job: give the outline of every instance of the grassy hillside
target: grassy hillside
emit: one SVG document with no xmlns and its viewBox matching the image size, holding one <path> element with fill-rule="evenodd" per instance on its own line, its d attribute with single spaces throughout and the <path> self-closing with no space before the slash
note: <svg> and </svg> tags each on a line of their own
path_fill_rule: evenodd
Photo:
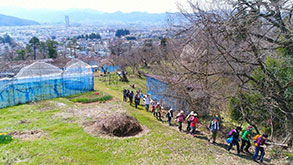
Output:
<svg viewBox="0 0 293 165">
<path fill-rule="evenodd" d="M 108 85 L 104 82 L 96 80 L 95 89 L 111 95 L 115 98 L 104 103 L 94 103 L 86 104 L 74 103 L 66 98 L 61 98 L 7 108 L 0 110 L 0 132 L 6 132 L 8 133 L 16 131 L 37 130 L 42 132 L 41 137 L 30 138 L 23 140 L 16 138 L 8 144 L 0 144 L 0 163 L 41 164 L 253 164 L 249 156 L 237 156 L 233 150 L 231 155 L 225 149 L 226 145 L 213 145 L 208 143 L 205 136 L 199 136 L 195 138 L 187 134 L 178 132 L 176 128 L 171 128 L 153 118 L 151 114 L 142 110 L 138 110 L 121 101 L 122 97 L 121 89 L 134 82 L 142 86 L 146 80 L 134 79 L 130 78 L 131 82 L 127 84 L 119 82 L 113 85 Z M 92 119 L 97 114 L 110 113 L 114 113 L 117 111 L 122 111 L 136 117 L 146 130 L 145 133 L 140 136 L 129 138 L 113 138 L 100 136 L 100 137 L 91 136 L 84 128 L 84 123 Z"/>
</svg>

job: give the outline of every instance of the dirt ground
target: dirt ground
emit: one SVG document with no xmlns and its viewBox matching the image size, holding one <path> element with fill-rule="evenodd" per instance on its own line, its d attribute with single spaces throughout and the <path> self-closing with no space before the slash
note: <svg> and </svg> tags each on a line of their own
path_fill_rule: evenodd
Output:
<svg viewBox="0 0 293 165">
<path fill-rule="evenodd" d="M 29 130 L 27 131 L 17 131 L 9 133 L 9 136 L 10 134 L 13 138 L 17 138 L 18 139 L 31 141 L 39 138 L 46 135 L 46 133 L 40 130 Z"/>
<path fill-rule="evenodd" d="M 113 99 L 113 100 L 105 102 L 106 103 L 98 103 L 100 102 L 84 104 L 76 103 L 74 107 L 71 107 L 64 110 L 56 115 L 56 117 L 60 117 L 64 120 L 70 122 L 75 122 L 77 123 L 84 128 L 84 131 L 95 137 L 116 138 L 124 138 L 139 137 L 144 135 L 150 131 L 144 127 L 142 127 L 142 130 L 132 136 L 121 137 L 117 137 L 113 136 L 110 134 L 106 134 L 99 129 L 97 127 L 97 121 L 98 121 L 105 116 L 110 116 L 120 114 L 127 114 L 127 110 L 123 107 L 121 102 L 117 99 Z"/>
</svg>

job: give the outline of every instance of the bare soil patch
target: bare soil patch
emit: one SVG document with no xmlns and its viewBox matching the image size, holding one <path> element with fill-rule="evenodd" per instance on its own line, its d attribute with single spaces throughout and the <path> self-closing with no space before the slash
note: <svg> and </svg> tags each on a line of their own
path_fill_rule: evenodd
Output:
<svg viewBox="0 0 293 165">
<path fill-rule="evenodd" d="M 75 106 L 64 110 L 56 115 L 56 117 L 61 117 L 65 121 L 72 122 L 76 122 L 85 129 L 84 131 L 95 137 L 107 137 L 112 138 L 117 137 L 115 138 L 136 137 L 141 136 L 147 133 L 148 131 L 147 129 L 142 127 L 139 123 L 136 118 L 127 115 L 127 111 L 122 105 L 118 99 L 112 99 L 114 100 L 104 103 L 91 103 L 86 105 L 82 104 L 75 104 Z"/>
<path fill-rule="evenodd" d="M 28 120 L 23 119 L 25 120 L 22 120 L 18 121 L 18 124 L 27 124 L 32 122 Z"/>
<path fill-rule="evenodd" d="M 57 109 L 63 108 L 67 105 L 65 104 L 60 102 L 48 101 L 39 101 L 41 102 L 36 103 L 36 110 L 41 111 L 43 112 Z"/>
<path fill-rule="evenodd" d="M 15 138 L 17 138 L 23 140 L 34 140 L 46 135 L 43 131 L 39 130 L 30 130 L 26 131 L 17 131 L 9 133 L 9 135 L 10 135 Z"/>
</svg>

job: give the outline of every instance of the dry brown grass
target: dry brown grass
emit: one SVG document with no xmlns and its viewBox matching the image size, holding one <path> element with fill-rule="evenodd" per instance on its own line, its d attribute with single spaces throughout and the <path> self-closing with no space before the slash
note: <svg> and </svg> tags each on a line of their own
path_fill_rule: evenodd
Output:
<svg viewBox="0 0 293 165">
<path fill-rule="evenodd" d="M 27 131 L 17 131 L 9 133 L 9 135 L 10 135 L 15 138 L 23 140 L 27 140 L 29 141 L 34 140 L 46 135 L 43 131 L 39 130 L 29 130 Z"/>
<path fill-rule="evenodd" d="M 134 136 L 138 134 L 143 130 L 140 124 L 136 118 L 126 115 L 127 114 L 115 113 L 117 114 L 108 115 L 99 117 L 94 123 L 90 126 L 89 127 L 92 133 L 96 134 L 100 134 L 99 133 L 111 136 L 124 137 Z"/>
</svg>

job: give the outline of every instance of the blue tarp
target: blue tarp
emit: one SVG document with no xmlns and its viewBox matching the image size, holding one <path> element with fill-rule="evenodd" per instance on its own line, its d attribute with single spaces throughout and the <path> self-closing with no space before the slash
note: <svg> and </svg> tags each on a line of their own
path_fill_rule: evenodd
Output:
<svg viewBox="0 0 293 165">
<path fill-rule="evenodd" d="M 104 69 L 108 72 L 115 72 L 121 68 L 118 66 L 103 66 Z M 105 72 L 104 71 L 101 67 L 101 72 Z"/>
<path fill-rule="evenodd" d="M 181 109 L 180 108 L 178 103 L 181 101 L 171 96 L 174 96 L 174 92 L 173 91 L 169 89 L 167 84 L 161 81 L 151 77 L 148 76 L 146 77 L 147 93 L 150 95 L 152 99 L 157 101 L 161 103 L 162 106 L 166 106 L 175 110 Z"/>
<path fill-rule="evenodd" d="M 0 108 L 2 108 L 16 105 L 34 101 L 37 101 L 59 97 L 67 96 L 82 93 L 88 91 L 93 91 L 94 87 L 93 75 L 85 75 L 81 76 L 57 77 L 35 78 L 8 79 L 10 80 L 0 80 Z"/>
<path fill-rule="evenodd" d="M 86 66 L 87 65 L 81 62 L 73 64 L 67 68 L 64 72 L 55 72 L 58 74 L 45 74 L 41 76 L 36 76 L 36 73 L 34 76 L 18 77 L 4 79 L 0 79 L 0 108 L 2 108 L 35 101 L 37 101 L 59 97 L 68 96 L 85 92 L 94 90 L 94 76 L 92 71 L 90 67 Z M 28 70 L 20 71 L 21 74 L 26 75 L 31 71 L 28 69 L 31 69 L 37 65 L 32 65 L 31 68 L 25 68 Z M 38 66 L 46 64 L 38 64 Z M 44 68 L 39 70 L 44 70 Z M 51 67 L 47 69 L 52 69 Z"/>
</svg>

